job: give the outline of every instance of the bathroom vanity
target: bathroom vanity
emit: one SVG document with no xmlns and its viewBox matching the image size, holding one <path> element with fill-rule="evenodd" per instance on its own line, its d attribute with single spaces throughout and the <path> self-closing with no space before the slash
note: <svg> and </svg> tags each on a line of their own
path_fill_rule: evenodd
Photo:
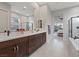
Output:
<svg viewBox="0 0 79 59">
<path fill-rule="evenodd" d="M 24 57 L 29 56 L 40 47 L 46 42 L 46 32 L 44 31 L 40 32 L 32 33 L 25 33 L 17 35 L 13 34 L 14 35 L 0 37 L 0 56 L 3 57 L 21 57 L 26 56 Z"/>
</svg>

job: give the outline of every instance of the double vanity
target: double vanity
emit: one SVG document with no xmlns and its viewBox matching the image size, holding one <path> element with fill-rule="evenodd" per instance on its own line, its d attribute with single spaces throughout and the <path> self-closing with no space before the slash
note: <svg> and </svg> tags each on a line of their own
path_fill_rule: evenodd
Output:
<svg viewBox="0 0 79 59">
<path fill-rule="evenodd" d="M 46 32 L 44 31 L 39 32 L 41 31 L 37 32 L 33 32 L 35 33 L 28 32 L 20 33 L 21 34 L 15 33 L 12 34 L 11 32 L 10 36 L 6 36 L 5 34 L 0 34 L 0 56 L 3 57 L 21 57 L 26 56 L 24 57 L 29 56 L 40 47 L 46 42 Z M 2 35 L 2 36 L 1 37 L 1 35 Z"/>
</svg>

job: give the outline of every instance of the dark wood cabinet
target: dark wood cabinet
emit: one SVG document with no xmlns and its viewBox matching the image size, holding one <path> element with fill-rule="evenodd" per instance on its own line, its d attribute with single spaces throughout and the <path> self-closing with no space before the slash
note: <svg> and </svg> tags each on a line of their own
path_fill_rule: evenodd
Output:
<svg viewBox="0 0 79 59">
<path fill-rule="evenodd" d="M 17 56 L 21 56 L 20 57 L 24 56 L 28 56 L 28 39 L 27 38 L 29 37 L 23 37 L 25 38 L 21 38 L 20 43 L 16 44 L 18 45 L 18 52 Z"/>
<path fill-rule="evenodd" d="M 17 45 L 17 50 L 18 48 L 17 52 L 17 56 L 21 56 L 19 57 L 24 56 L 26 55 L 26 44 L 25 43 L 27 42 L 23 41 L 25 42 L 22 42 Z"/>
<path fill-rule="evenodd" d="M 0 56 L 3 56 L 7 57 L 5 56 L 9 57 L 7 56 L 12 57 L 13 56 L 17 57 L 21 56 L 20 57 L 29 55 L 25 52 L 27 52 L 28 42 L 28 37 L 21 37 L 23 38 L 19 38 L 15 39 L 2 42 L 0 42 Z"/>
<path fill-rule="evenodd" d="M 0 42 L 0 56 L 3 57 L 21 57 L 26 56 L 24 57 L 29 56 L 31 55 L 29 54 L 31 54 L 35 51 L 46 42 L 46 32 L 38 34 L 37 34 L 25 37 L 18 38 L 6 41 L 2 42 Z"/>
<path fill-rule="evenodd" d="M 46 42 L 46 33 L 41 33 L 39 34 L 30 36 L 29 39 L 29 54 L 31 54 L 36 50 L 43 44 Z"/>
<path fill-rule="evenodd" d="M 18 46 L 15 45 L 13 46 L 8 46 L 0 49 L 0 56 L 4 57 L 3 56 L 7 57 L 10 56 L 8 57 L 16 56 L 17 55 L 17 51 L 16 47 Z"/>
<path fill-rule="evenodd" d="M 36 49 L 38 44 L 34 43 L 38 41 L 37 40 L 35 36 L 36 35 L 31 35 L 33 36 L 29 37 L 29 54 L 30 54 L 36 50 L 34 49 Z"/>
<path fill-rule="evenodd" d="M 46 41 L 46 33 L 42 33 L 42 37 L 41 35 L 42 39 L 42 43 L 43 45 Z"/>
</svg>

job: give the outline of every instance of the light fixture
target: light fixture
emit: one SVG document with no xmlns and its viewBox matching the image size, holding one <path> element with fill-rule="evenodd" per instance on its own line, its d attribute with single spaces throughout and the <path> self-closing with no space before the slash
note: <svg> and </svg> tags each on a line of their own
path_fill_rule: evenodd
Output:
<svg viewBox="0 0 79 59">
<path fill-rule="evenodd" d="M 26 9 L 26 6 L 24 6 L 24 9 Z"/>
</svg>

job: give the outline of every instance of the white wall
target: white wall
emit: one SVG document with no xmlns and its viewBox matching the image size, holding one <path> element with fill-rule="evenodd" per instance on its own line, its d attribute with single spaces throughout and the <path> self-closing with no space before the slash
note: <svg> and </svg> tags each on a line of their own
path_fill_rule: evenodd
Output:
<svg viewBox="0 0 79 59">
<path fill-rule="evenodd" d="M 4 30 L 9 30 L 10 24 L 10 5 L 9 5 L 5 3 L 0 3 L 0 32 L 4 32 Z"/>
<path fill-rule="evenodd" d="M 39 18 L 39 14 L 40 10 L 39 9 L 39 5 L 36 4 L 34 12 L 34 19 L 35 17 L 34 22 L 34 29 L 38 27 L 37 25 L 38 23 L 37 22 Z"/>
<path fill-rule="evenodd" d="M 36 8 L 34 13 L 35 17 L 35 21 L 37 22 L 37 20 L 42 19 L 43 23 L 43 31 L 44 29 L 47 33 L 47 39 L 49 37 L 48 32 L 48 25 L 51 25 L 51 28 L 52 26 L 51 22 L 52 24 L 52 20 L 50 19 L 52 19 L 50 10 L 49 9 L 47 5 L 42 5 L 44 6 L 38 6 L 40 7 Z M 51 31 L 52 31 L 52 30 L 51 29 Z"/>
<path fill-rule="evenodd" d="M 52 35 L 52 29 L 51 30 L 51 34 L 48 34 L 48 25 L 50 25 L 51 29 L 52 27 L 52 21 L 53 21 L 51 16 L 51 12 L 48 7 L 47 5 L 44 5 L 40 7 L 40 18 L 44 19 L 43 20 L 43 27 L 44 29 L 47 33 L 47 39 L 50 39 L 51 39 Z M 49 41 L 50 40 L 48 40 L 48 41 Z"/>
<path fill-rule="evenodd" d="M 79 16 L 79 6 L 78 6 L 76 7 L 75 7 L 64 9 L 52 12 L 52 17 L 54 17 L 56 15 L 62 15 L 64 19 L 63 22 L 63 29 L 64 35 L 64 39 L 68 39 L 68 21 L 71 17 L 78 16 Z"/>
</svg>

